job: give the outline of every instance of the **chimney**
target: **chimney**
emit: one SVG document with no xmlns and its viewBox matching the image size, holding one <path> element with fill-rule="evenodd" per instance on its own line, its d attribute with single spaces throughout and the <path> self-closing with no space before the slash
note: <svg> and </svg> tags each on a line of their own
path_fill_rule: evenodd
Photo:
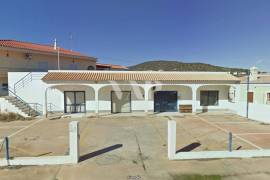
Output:
<svg viewBox="0 0 270 180">
<path fill-rule="evenodd" d="M 250 68 L 250 80 L 253 81 L 258 79 L 259 69 L 256 67 L 254 66 Z"/>
<path fill-rule="evenodd" d="M 54 50 L 57 50 L 57 41 L 55 37 L 54 42 Z"/>
</svg>

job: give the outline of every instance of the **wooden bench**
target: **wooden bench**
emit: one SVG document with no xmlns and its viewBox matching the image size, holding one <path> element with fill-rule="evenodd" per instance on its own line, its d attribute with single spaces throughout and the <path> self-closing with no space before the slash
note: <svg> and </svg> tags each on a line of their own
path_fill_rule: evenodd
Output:
<svg viewBox="0 0 270 180">
<path fill-rule="evenodd" d="M 192 105 L 179 105 L 179 111 L 182 113 L 192 113 Z"/>
</svg>

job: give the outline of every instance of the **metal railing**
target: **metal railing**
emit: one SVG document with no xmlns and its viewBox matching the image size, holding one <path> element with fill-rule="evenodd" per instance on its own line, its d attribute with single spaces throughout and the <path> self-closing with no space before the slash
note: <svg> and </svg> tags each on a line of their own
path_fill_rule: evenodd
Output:
<svg viewBox="0 0 270 180">
<path fill-rule="evenodd" d="M 39 73 L 30 72 L 28 73 L 23 77 L 15 83 L 14 82 L 13 88 L 15 95 L 19 89 L 23 88 L 29 83 L 36 79 L 41 79 L 39 78 L 43 77 L 43 74 Z"/>
<path fill-rule="evenodd" d="M 48 103 L 47 108 L 49 113 L 53 113 L 56 112 L 61 111 L 61 107 L 56 105 L 52 103 Z"/>
<path fill-rule="evenodd" d="M 31 112 L 34 111 L 39 115 L 40 115 L 42 111 L 40 111 L 38 110 L 38 106 L 41 106 L 42 109 L 42 105 L 37 103 L 28 103 L 25 101 L 14 92 L 11 89 L 11 87 L 6 87 L 2 89 L 5 89 L 14 97 L 21 102 L 26 105 L 28 113 L 29 116 L 33 115 L 37 115 L 36 114 Z M 33 106 L 34 108 L 31 107 Z"/>
<path fill-rule="evenodd" d="M 43 105 L 38 103 L 28 103 L 29 106 L 40 115 L 41 114 L 43 113 Z"/>
</svg>

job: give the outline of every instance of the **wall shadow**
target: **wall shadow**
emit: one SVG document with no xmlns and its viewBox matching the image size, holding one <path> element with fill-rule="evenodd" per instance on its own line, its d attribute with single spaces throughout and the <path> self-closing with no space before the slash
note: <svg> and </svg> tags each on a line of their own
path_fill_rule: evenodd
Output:
<svg viewBox="0 0 270 180">
<path fill-rule="evenodd" d="M 113 145 L 99 150 L 80 156 L 79 161 L 80 162 L 84 161 L 89 159 L 103 154 L 114 150 L 120 148 L 124 146 L 121 144 L 115 144 L 117 145 Z"/>
<path fill-rule="evenodd" d="M 200 146 L 201 146 L 201 144 L 197 142 L 193 143 L 192 143 L 176 151 L 176 153 L 183 152 L 188 152 L 193 150 Z"/>
</svg>

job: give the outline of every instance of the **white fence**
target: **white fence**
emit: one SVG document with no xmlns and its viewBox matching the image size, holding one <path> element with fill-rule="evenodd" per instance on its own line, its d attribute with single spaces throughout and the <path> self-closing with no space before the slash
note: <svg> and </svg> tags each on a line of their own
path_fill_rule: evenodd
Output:
<svg viewBox="0 0 270 180">
<path fill-rule="evenodd" d="M 262 149 L 258 150 L 246 150 L 226 151 L 208 151 L 188 152 L 180 152 L 176 153 L 176 122 L 172 120 L 168 120 L 168 156 L 169 160 L 185 160 L 204 159 L 208 159 L 229 158 L 241 158 L 262 157 L 270 157 L 270 149 L 265 149 L 267 150 Z"/>
<path fill-rule="evenodd" d="M 79 133 L 79 123 L 75 121 L 69 123 L 69 155 L 61 156 L 54 156 L 34 157 L 16 157 L 12 159 L 0 159 L 0 166 L 19 165 L 48 165 L 67 164 L 74 164 L 78 163 L 79 159 Z"/>
</svg>

